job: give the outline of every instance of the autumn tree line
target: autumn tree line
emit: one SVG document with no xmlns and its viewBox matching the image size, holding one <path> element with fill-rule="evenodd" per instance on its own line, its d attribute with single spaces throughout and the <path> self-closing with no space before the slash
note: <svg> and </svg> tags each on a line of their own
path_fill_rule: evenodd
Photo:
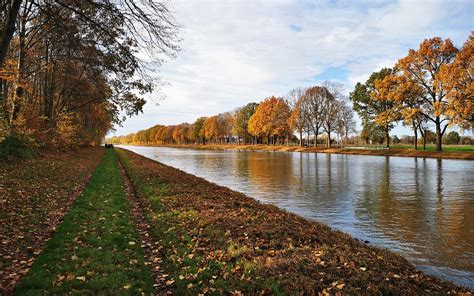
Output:
<svg viewBox="0 0 474 296">
<path fill-rule="evenodd" d="M 158 1 L 121 0 L 117 1 L 15 0 L 0 0 L 0 154 L 8 152 L 8 146 L 51 147 L 68 147 L 82 145 L 99 144 L 114 124 L 122 122 L 125 115 L 134 115 L 141 111 L 145 102 L 144 95 L 152 91 L 157 82 L 147 73 L 147 68 L 159 66 L 164 58 L 173 56 L 179 50 L 176 25 L 166 5 Z M 148 53 L 146 62 L 138 57 L 138 52 Z"/>
<path fill-rule="evenodd" d="M 208 117 L 201 117 L 191 124 L 186 123 L 170 126 L 158 125 L 129 135 L 111 138 L 109 141 L 113 143 L 134 144 L 204 144 L 208 143 L 217 144 L 255 144 L 284 145 L 294 141 L 294 132 L 297 131 L 299 145 L 318 145 L 318 136 L 323 136 L 325 145 L 331 147 L 336 134 L 340 141 L 344 142 L 355 127 L 352 108 L 348 105 L 348 101 L 342 94 L 342 85 L 331 82 L 326 82 L 321 86 L 315 86 L 304 89 L 300 88 L 293 89 L 284 97 L 271 96 L 258 103 L 250 103 L 236 110 Z"/>
<path fill-rule="evenodd" d="M 284 97 L 270 97 L 259 103 L 251 103 L 234 111 L 208 117 L 200 117 L 192 124 L 184 123 L 179 125 L 169 126 L 158 125 L 135 133 L 110 139 L 113 143 L 134 144 L 187 144 L 191 143 L 248 144 L 287 144 L 295 141 L 295 134 L 300 146 L 304 144 L 317 146 L 320 141 L 324 140 L 326 146 L 330 148 L 336 135 L 340 145 L 347 144 L 350 134 L 356 131 L 353 116 L 353 110 L 357 112 L 362 121 L 362 129 L 358 138 L 367 143 L 385 142 L 388 148 L 391 142 L 400 143 L 400 138 L 390 136 L 390 131 L 399 123 L 412 128 L 414 136 L 412 141 L 416 149 L 421 136 L 425 150 L 427 141 L 434 140 L 437 150 L 441 150 L 444 135 L 448 127 L 457 127 L 463 130 L 472 129 L 474 121 L 474 104 L 473 63 L 474 37 L 472 33 L 461 48 L 456 48 L 450 39 L 433 38 L 424 40 L 417 50 L 410 49 L 407 56 L 401 59 L 391 68 L 384 68 L 372 74 L 365 83 L 357 83 L 349 98 L 352 103 L 351 108 L 341 92 L 342 87 L 336 83 L 326 82 L 321 86 L 294 89 Z M 446 143 L 453 143 L 460 136 L 453 130 L 449 137 L 444 138 Z"/>
</svg>

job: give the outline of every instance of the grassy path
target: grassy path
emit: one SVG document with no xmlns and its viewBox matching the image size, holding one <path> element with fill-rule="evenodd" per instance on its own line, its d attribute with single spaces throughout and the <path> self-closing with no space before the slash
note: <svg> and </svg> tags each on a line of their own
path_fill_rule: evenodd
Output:
<svg viewBox="0 0 474 296">
<path fill-rule="evenodd" d="M 153 290 L 153 281 L 150 268 L 146 265 L 137 230 L 131 218 L 130 209 L 124 189 L 115 151 L 108 151 L 94 173 L 88 185 L 82 194 L 76 201 L 53 237 L 46 245 L 44 250 L 33 265 L 30 271 L 16 289 L 15 293 L 19 295 L 56 294 L 72 293 L 77 294 L 111 294 L 115 295 L 126 294 L 135 295 L 143 293 L 150 294 Z"/>
</svg>

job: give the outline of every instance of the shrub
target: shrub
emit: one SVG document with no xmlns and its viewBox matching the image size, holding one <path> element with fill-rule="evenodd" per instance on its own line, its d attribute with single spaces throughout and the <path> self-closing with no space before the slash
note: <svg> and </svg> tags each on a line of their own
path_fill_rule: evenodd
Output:
<svg viewBox="0 0 474 296">
<path fill-rule="evenodd" d="M 460 142 L 460 135 L 455 131 L 451 131 L 444 137 L 443 138 L 443 142 L 446 144 L 459 144 Z"/>
<path fill-rule="evenodd" d="M 12 156 L 15 157 L 27 157 L 33 155 L 33 148 L 29 147 L 18 137 L 10 134 L 6 136 L 0 144 L 0 159 L 6 159 Z"/>
</svg>

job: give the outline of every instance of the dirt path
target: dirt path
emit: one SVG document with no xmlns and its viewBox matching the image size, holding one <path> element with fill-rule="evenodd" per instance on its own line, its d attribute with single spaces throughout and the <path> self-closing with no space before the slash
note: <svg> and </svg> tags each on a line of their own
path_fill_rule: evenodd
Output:
<svg viewBox="0 0 474 296">
<path fill-rule="evenodd" d="M 146 260 L 145 264 L 150 266 L 153 274 L 154 284 L 154 291 L 156 295 L 172 294 L 171 288 L 169 284 L 169 275 L 164 272 L 160 264 L 162 263 L 161 252 L 162 247 L 159 241 L 151 233 L 151 227 L 145 216 L 143 208 L 145 205 L 136 196 L 132 184 L 125 171 L 119 160 L 120 170 L 123 180 L 128 202 L 129 202 L 131 207 L 130 209 L 133 221 L 135 222 L 141 241 L 141 246 L 144 251 Z"/>
</svg>

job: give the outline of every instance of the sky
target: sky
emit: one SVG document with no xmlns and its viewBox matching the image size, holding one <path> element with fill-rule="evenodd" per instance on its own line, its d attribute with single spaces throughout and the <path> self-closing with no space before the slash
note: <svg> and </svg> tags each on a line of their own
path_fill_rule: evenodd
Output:
<svg viewBox="0 0 474 296">
<path fill-rule="evenodd" d="M 178 0 L 170 2 L 170 7 L 180 28 L 181 49 L 176 58 L 164 63 L 156 72 L 166 84 L 160 90 L 150 95 L 143 113 L 128 119 L 110 135 L 123 135 L 159 124 L 169 125 L 195 121 L 199 116 L 209 116 L 233 110 L 250 102 L 258 102 L 270 96 L 284 96 L 293 88 L 317 85 L 326 80 L 338 81 L 344 85 L 347 96 L 357 82 L 365 82 L 372 72 L 394 65 L 398 59 L 406 56 L 410 48 L 416 49 L 423 40 L 436 36 L 451 39 L 458 48 L 466 41 L 474 27 L 474 1 L 439 1 L 417 0 L 387 1 L 316 1 L 280 0 L 268 1 L 246 0 Z M 412 133 L 400 124 L 392 132 L 399 135 Z M 356 120 L 360 131 L 360 120 Z"/>
</svg>

